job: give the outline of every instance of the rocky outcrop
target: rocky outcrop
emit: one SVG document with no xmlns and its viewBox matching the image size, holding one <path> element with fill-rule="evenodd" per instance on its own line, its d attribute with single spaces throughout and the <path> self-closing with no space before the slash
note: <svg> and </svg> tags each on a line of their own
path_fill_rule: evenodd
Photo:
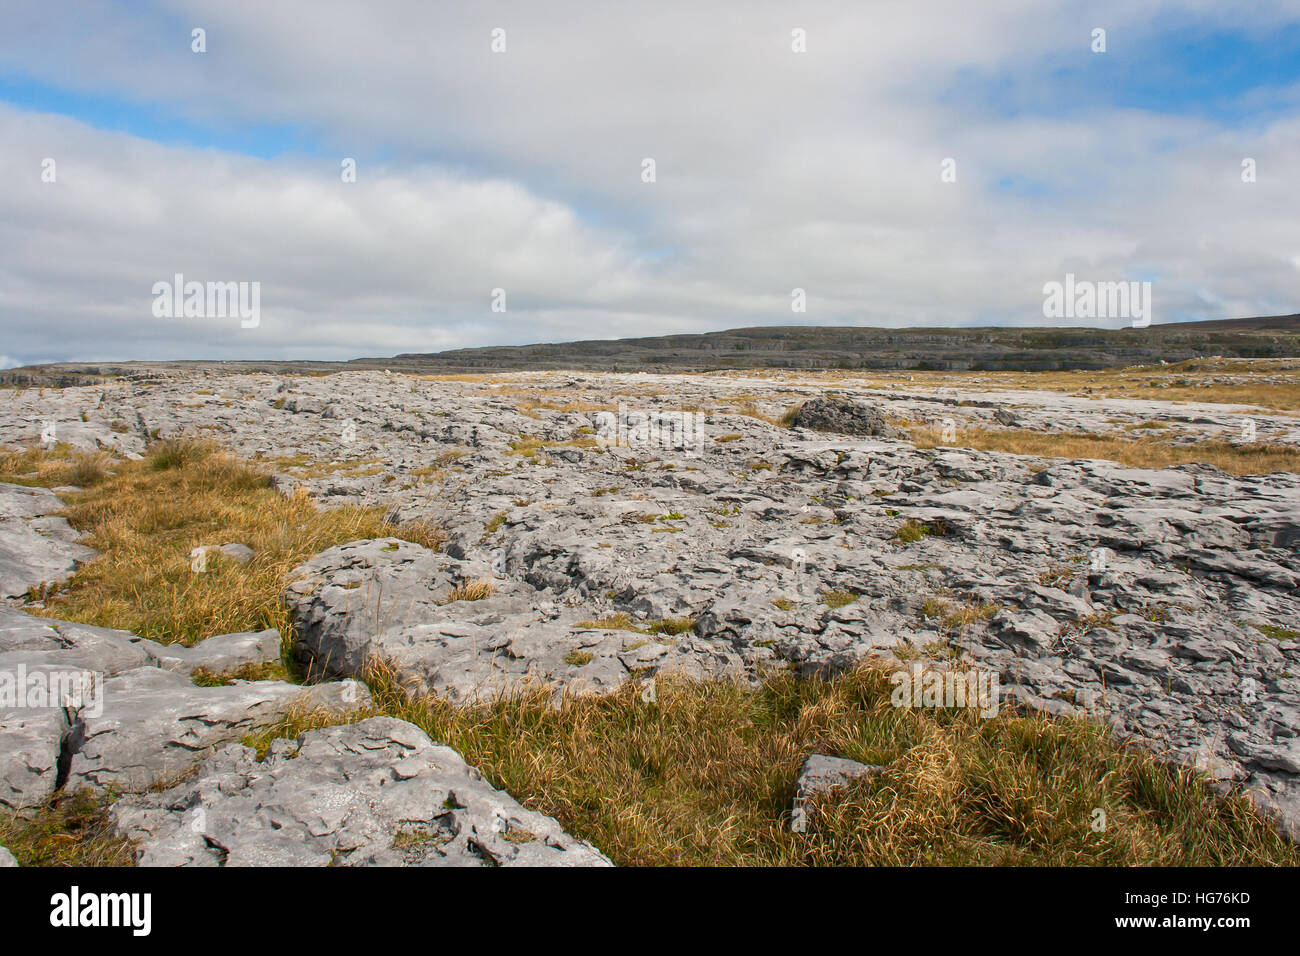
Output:
<svg viewBox="0 0 1300 956">
<path fill-rule="evenodd" d="M 0 483 L 0 599 L 22 597 L 30 590 L 60 582 L 71 576 L 78 564 L 95 556 L 93 550 L 77 542 L 80 536 L 64 518 L 54 515 L 64 507 L 57 495 L 47 489 Z"/>
<path fill-rule="evenodd" d="M 1300 444 L 1300 418 L 1273 410 L 1223 404 L 914 385 L 888 390 L 837 378 L 838 397 L 875 414 L 822 414 L 832 432 L 769 423 L 801 403 L 811 416 L 826 386 L 790 375 L 755 377 L 522 373 L 495 381 L 442 382 L 353 371 L 331 378 L 220 374 L 66 389 L 55 398 L 30 391 L 0 396 L 0 440 L 12 441 L 43 416 L 129 421 L 133 434 L 177 435 L 202 429 L 243 456 L 269 459 L 280 491 L 309 493 L 319 503 L 383 507 L 395 521 L 430 520 L 446 525 L 451 538 L 441 554 L 396 539 L 350 542 L 305 562 L 286 591 L 298 625 L 294 649 L 316 679 L 358 675 L 372 658 L 387 659 L 410 688 L 468 701 L 529 686 L 576 693 L 600 692 L 667 671 L 753 681 L 774 668 L 830 674 L 864 660 L 937 653 L 998 675 L 1005 703 L 1107 721 L 1116 731 L 1246 791 L 1294 827 L 1300 819 L 1296 743 L 1300 734 L 1300 476 L 1290 473 L 1237 477 L 1203 464 L 1143 470 L 1098 460 L 1021 456 L 961 448 L 963 428 L 1017 428 L 1042 436 L 1159 434 L 1178 444 L 1238 441 L 1245 432 L 1276 444 Z M 596 416 L 621 404 L 658 421 L 673 410 L 703 410 L 703 448 L 639 440 L 600 441 Z M 879 431 L 883 415 L 951 430 L 953 447 L 921 449 Z M 59 625 L 61 641 L 142 653 Z M 487 580 L 493 588 L 482 600 L 451 600 L 456 588 Z"/>
<path fill-rule="evenodd" d="M 307 732 L 294 741 L 277 740 L 262 763 L 248 747 L 233 745 L 210 757 L 194 777 L 169 790 L 124 799 L 112 807 L 118 830 L 135 842 L 139 864 L 161 866 L 609 866 L 609 861 L 590 845 L 568 836 L 552 818 L 527 809 L 489 784 L 452 749 L 436 744 L 414 724 L 379 716 L 354 724 Z"/>
<path fill-rule="evenodd" d="M 231 681 L 227 686 L 196 686 L 189 675 L 200 666 L 218 675 L 247 664 L 279 661 L 281 640 L 277 631 L 216 636 L 191 648 L 162 645 L 123 631 L 32 617 L 16 609 L 0 606 L 0 804 L 17 810 L 37 806 L 62 789 L 122 790 L 145 789 L 188 772 L 209 752 L 299 708 L 350 711 L 368 704 L 366 687 L 353 681 L 305 687 L 281 681 Z"/>
<path fill-rule="evenodd" d="M 292 572 L 286 595 L 297 621 L 295 649 L 316 677 L 359 676 L 375 659 L 392 665 L 410 693 L 436 693 L 462 703 L 541 688 L 575 695 L 612 690 L 634 677 L 642 680 L 659 671 L 685 672 L 700 677 L 740 672 L 740 659 L 724 647 L 715 648 L 693 635 L 657 634 L 630 621 L 584 620 L 584 608 L 547 600 L 528 585 L 507 579 L 493 579 L 494 593 L 482 600 L 447 602 L 452 589 L 478 571 L 487 571 L 408 542 L 384 539 L 354 542 L 328 550 Z"/>
</svg>

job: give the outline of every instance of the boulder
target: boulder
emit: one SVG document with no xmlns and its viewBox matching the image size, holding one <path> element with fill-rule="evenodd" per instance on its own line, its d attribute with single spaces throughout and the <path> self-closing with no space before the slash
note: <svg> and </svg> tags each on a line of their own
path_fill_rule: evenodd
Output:
<svg viewBox="0 0 1300 956">
<path fill-rule="evenodd" d="M 791 819 L 791 829 L 795 832 L 805 832 L 807 825 L 807 804 L 813 797 L 831 794 L 848 786 L 859 778 L 881 772 L 884 768 L 879 765 L 870 765 L 847 759 L 817 754 L 808 756 L 803 764 L 796 782 L 796 792 Z"/>
<path fill-rule="evenodd" d="M 844 398 L 832 397 L 810 399 L 798 409 L 791 422 L 792 426 L 818 431 L 865 437 L 903 438 L 903 433 L 886 423 L 884 415 L 877 409 Z"/>
</svg>

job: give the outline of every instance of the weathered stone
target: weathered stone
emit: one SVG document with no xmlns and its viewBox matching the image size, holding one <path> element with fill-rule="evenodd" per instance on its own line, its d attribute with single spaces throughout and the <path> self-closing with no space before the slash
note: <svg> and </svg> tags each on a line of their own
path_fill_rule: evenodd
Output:
<svg viewBox="0 0 1300 956">
<path fill-rule="evenodd" d="M 901 433 L 886 422 L 883 414 L 878 410 L 844 398 L 825 397 L 811 399 L 804 403 L 793 416 L 791 426 L 818 431 L 865 437 L 870 436 L 893 438 L 901 437 Z"/>
<path fill-rule="evenodd" d="M 194 776 L 165 792 L 144 794 L 119 801 L 111 808 L 119 831 L 136 842 L 138 862 L 146 866 L 325 866 L 329 865 L 506 866 L 607 866 L 610 862 L 594 848 L 565 834 L 553 819 L 524 808 L 506 794 L 493 788 L 452 749 L 433 743 L 417 726 L 391 718 L 380 717 L 303 734 L 297 741 L 279 740 L 262 763 L 249 748 L 232 744 L 208 759 Z"/>
<path fill-rule="evenodd" d="M 35 617 L 0 605 L 0 804 L 23 809 L 46 801 L 60 786 L 128 789 L 146 787 L 184 772 L 212 749 L 278 719 L 295 707 L 349 711 L 369 703 L 367 688 L 351 680 L 303 687 L 280 681 L 235 682 L 227 686 L 197 687 L 188 675 L 200 665 L 220 675 L 244 665 L 279 660 L 280 637 L 277 631 L 214 636 L 192 648 L 162 645 L 122 631 Z"/>
<path fill-rule="evenodd" d="M 0 868 L 9 868 L 18 867 L 19 865 L 12 853 L 6 848 L 0 846 Z"/>
<path fill-rule="evenodd" d="M 138 667 L 151 665 L 153 657 L 152 651 L 163 646 L 125 631 L 52 619 L 35 617 L 13 608 L 0 605 L 0 655 L 15 655 L 13 663 L 20 658 L 29 665 L 40 663 L 82 668 L 106 675 L 113 675 Z"/>
<path fill-rule="evenodd" d="M 271 723 L 294 708 L 310 709 L 340 702 L 330 684 L 303 687 L 279 681 L 236 682 L 227 686 L 196 687 L 187 676 L 148 666 L 125 672 L 104 680 L 102 714 L 82 716 L 73 728 L 74 744 L 66 787 L 71 791 L 85 788 L 130 791 L 147 788 L 187 772 L 211 750 Z M 365 686 L 351 682 L 345 709 L 362 707 L 370 702 Z"/>
<path fill-rule="evenodd" d="M 77 542 L 80 536 L 65 519 L 53 515 L 64 507 L 59 498 L 47 489 L 0 483 L 0 599 L 21 597 L 32 589 L 61 582 L 71 576 L 78 564 L 95 556 L 93 550 Z"/>
<path fill-rule="evenodd" d="M 808 756 L 802 766 L 797 781 L 797 792 L 805 797 L 832 791 L 838 787 L 842 787 L 863 776 L 880 772 L 884 768 L 879 765 L 870 765 L 851 760 L 817 754 Z"/>
<path fill-rule="evenodd" d="M 0 707 L 0 805 L 19 810 L 37 806 L 53 795 L 58 787 L 59 764 L 70 729 L 69 720 L 64 708 L 44 707 Z"/>
<path fill-rule="evenodd" d="M 190 647 L 178 644 L 167 645 L 155 644 L 146 648 L 158 665 L 168 670 L 191 674 L 198 668 L 203 668 L 214 674 L 220 675 L 234 673 L 242 667 L 280 661 L 282 641 L 279 631 L 272 628 L 257 632 L 246 632 L 208 637 Z"/>
<path fill-rule="evenodd" d="M 222 545 L 202 545 L 191 550 L 190 555 L 192 565 L 198 570 L 206 570 L 206 564 L 214 558 L 227 559 L 240 564 L 247 564 L 253 557 L 254 553 L 252 549 L 246 545 L 238 543 L 229 543 Z"/>
<path fill-rule="evenodd" d="M 844 788 L 860 778 L 881 772 L 884 768 L 879 765 L 870 765 L 847 759 L 817 754 L 812 754 L 803 762 L 796 783 L 796 791 L 790 825 L 795 832 L 804 832 L 807 824 L 807 804 L 814 797 L 827 795 Z"/>
</svg>

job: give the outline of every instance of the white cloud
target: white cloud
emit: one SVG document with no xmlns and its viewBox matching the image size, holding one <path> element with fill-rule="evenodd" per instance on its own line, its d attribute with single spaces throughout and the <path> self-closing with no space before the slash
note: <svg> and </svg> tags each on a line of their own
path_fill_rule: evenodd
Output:
<svg viewBox="0 0 1300 956">
<path fill-rule="evenodd" d="M 1063 110 L 1054 118 L 951 106 L 946 97 L 970 70 L 1021 87 L 1085 47 L 1092 25 L 1105 24 L 1117 52 L 1163 14 L 1212 25 L 1230 16 L 1212 3 L 1094 4 L 1082 18 L 1074 5 L 1011 0 L 987 4 L 832 4 L 658 5 L 392 4 L 375 11 L 305 2 L 239 6 L 216 2 L 158 6 L 152 16 L 104 3 L 73 25 L 33 14 L 0 38 L 0 63 L 54 84 L 160 104 L 213 129 L 292 125 L 336 155 L 256 159 L 217 149 L 170 147 L 0 105 L 0 245 L 0 336 L 19 358 L 326 357 L 799 322 L 893 325 L 1041 322 L 1042 285 L 1070 271 L 1092 278 L 1154 278 L 1156 322 L 1184 312 L 1218 316 L 1293 311 L 1299 298 L 1300 122 L 1290 118 L 1242 131 L 1201 119 L 1118 109 Z M 190 278 L 262 282 L 262 326 L 151 318 L 149 288 L 178 271 Z M 1294 3 L 1252 13 L 1261 29 L 1294 13 Z M 189 53 L 190 26 L 207 28 L 209 54 Z M 1248 154 L 1259 162 L 1259 182 L 1241 184 L 1238 164 Z M 39 182 L 39 158 L 58 159 L 58 184 Z M 358 183 L 339 182 L 341 157 L 358 157 Z M 508 53 L 489 52 L 489 30 L 507 28 Z M 808 30 L 808 54 L 790 52 L 790 28 Z M 1003 181 L 1047 183 L 1046 196 L 1002 187 Z M 809 312 L 790 313 L 790 289 L 807 289 Z M 958 183 L 941 184 L 938 163 L 957 158 Z M 658 182 L 640 182 L 641 159 L 656 158 Z M 492 313 L 490 294 L 505 287 L 509 312 Z"/>
</svg>

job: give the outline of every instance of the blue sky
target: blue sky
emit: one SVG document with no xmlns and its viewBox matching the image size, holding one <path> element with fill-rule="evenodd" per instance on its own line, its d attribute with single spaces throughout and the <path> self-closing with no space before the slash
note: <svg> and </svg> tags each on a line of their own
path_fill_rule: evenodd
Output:
<svg viewBox="0 0 1300 956">
<path fill-rule="evenodd" d="M 0 74 L 0 101 L 26 112 L 61 115 L 75 119 L 93 128 L 121 132 L 162 144 L 217 149 L 267 159 L 293 152 L 324 155 L 314 137 L 288 124 L 271 125 L 203 122 L 189 119 L 180 112 L 176 103 L 162 98 L 142 101 L 111 94 L 94 95 L 71 90 L 16 73 Z"/>
<path fill-rule="evenodd" d="M 1157 322 L 1297 311 L 1300 297 L 1300 119 L 1300 6 L 1293 2 L 1061 3 L 1007 0 L 974 11 L 965 3 L 886 3 L 861 12 L 835 3 L 666 3 L 650 12 L 571 3 L 385 4 L 373 9 L 290 0 L 256 4 L 89 1 L 72 16 L 48 16 L 48 4 L 19 4 L 0 46 L 0 239 L 12 253 L 0 267 L 0 362 L 145 358 L 343 357 L 479 345 L 655 334 L 766 324 L 906 325 L 1042 324 L 1042 286 L 1069 272 L 1098 281 L 1153 276 Z M 180 271 L 199 281 L 260 281 L 265 319 L 253 330 L 216 319 L 164 320 L 152 315 L 150 288 Z M 207 30 L 207 52 L 189 49 L 194 26 Z M 338 176 L 344 157 L 358 161 L 355 184 Z M 507 30 L 507 51 L 489 49 L 494 27 Z M 1093 27 L 1106 29 L 1106 52 L 1091 50 Z M 792 29 L 806 30 L 807 52 L 791 49 Z M 804 290 L 808 311 L 791 312 L 794 289 Z M 494 289 L 506 291 L 507 311 L 492 311 Z M 56 182 L 41 180 L 45 160 L 57 162 Z M 940 177 L 946 159 L 955 160 L 956 182 Z M 657 165 L 653 182 L 641 176 L 646 157 Z"/>
</svg>

